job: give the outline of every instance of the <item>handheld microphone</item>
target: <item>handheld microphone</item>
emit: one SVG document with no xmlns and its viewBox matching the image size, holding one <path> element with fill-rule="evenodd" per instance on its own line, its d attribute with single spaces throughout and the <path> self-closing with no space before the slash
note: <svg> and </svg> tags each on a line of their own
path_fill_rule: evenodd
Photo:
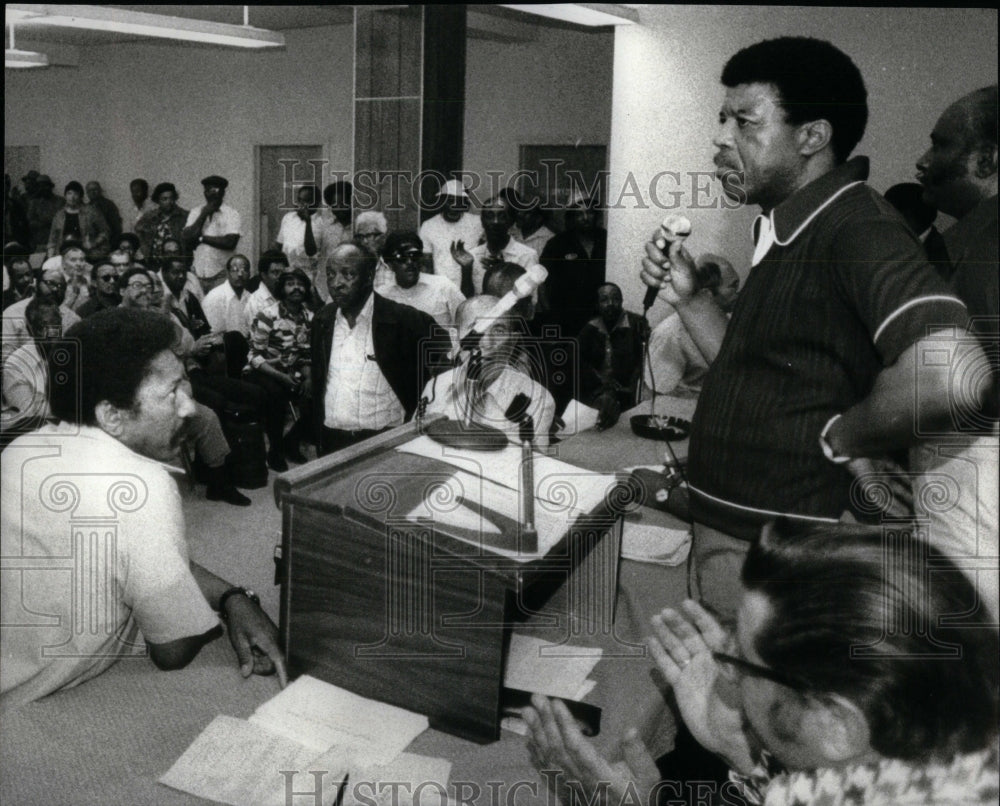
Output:
<svg viewBox="0 0 1000 806">
<path fill-rule="evenodd" d="M 668 215 L 663 220 L 660 227 L 660 233 L 655 240 L 657 247 L 666 252 L 671 244 L 675 242 L 683 242 L 691 233 L 691 222 L 685 217 L 677 215 Z M 644 312 L 648 311 L 654 304 L 660 289 L 651 285 L 646 292 L 643 303 Z"/>
<path fill-rule="evenodd" d="M 483 316 L 476 321 L 472 328 L 460 341 L 460 350 L 470 350 L 477 347 L 483 335 L 495 319 L 505 315 L 521 300 L 531 297 L 541 284 L 546 280 L 548 272 L 542 265 L 536 264 L 528 269 L 526 273 L 517 279 L 512 289 L 506 294 Z"/>
</svg>

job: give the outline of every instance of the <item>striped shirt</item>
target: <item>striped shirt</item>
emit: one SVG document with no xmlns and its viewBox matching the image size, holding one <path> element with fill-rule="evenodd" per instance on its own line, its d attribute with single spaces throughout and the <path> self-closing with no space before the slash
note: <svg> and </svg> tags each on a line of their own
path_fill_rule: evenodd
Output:
<svg viewBox="0 0 1000 806">
<path fill-rule="evenodd" d="M 966 307 L 947 287 L 924 257 L 920 243 L 893 209 L 863 182 L 869 171 L 867 158 L 854 158 L 801 189 L 758 222 L 759 239 L 754 265 L 742 290 L 718 355 L 708 372 L 692 425 L 688 471 L 694 519 L 732 535 L 753 539 L 764 521 L 781 514 L 812 520 L 836 519 L 849 507 L 850 474 L 845 467 L 832 464 L 822 454 L 817 438 L 827 421 L 867 397 L 878 374 L 931 328 L 967 325 Z"/>
<path fill-rule="evenodd" d="M 311 360 L 310 345 L 310 326 L 313 316 L 312 312 L 304 306 L 298 314 L 292 313 L 283 302 L 278 302 L 275 310 L 259 312 L 251 325 L 250 336 L 249 365 L 256 370 L 266 362 L 285 374 L 309 365 Z"/>
</svg>

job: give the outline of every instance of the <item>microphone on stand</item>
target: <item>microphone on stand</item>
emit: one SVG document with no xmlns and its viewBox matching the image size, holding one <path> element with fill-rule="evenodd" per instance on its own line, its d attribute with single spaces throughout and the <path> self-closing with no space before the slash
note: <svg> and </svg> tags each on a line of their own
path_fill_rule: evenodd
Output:
<svg viewBox="0 0 1000 806">
<path fill-rule="evenodd" d="M 691 233 L 691 222 L 685 217 L 677 215 L 669 215 L 663 219 L 660 228 L 660 234 L 656 237 L 655 242 L 658 248 L 665 252 L 669 250 L 670 245 L 676 242 L 683 242 Z M 654 305 L 660 289 L 651 285 L 646 292 L 643 303 L 644 315 Z"/>
<path fill-rule="evenodd" d="M 484 315 L 476 320 L 472 328 L 460 341 L 460 351 L 475 349 L 480 342 L 484 333 L 496 319 L 505 315 L 521 300 L 532 296 L 542 283 L 546 280 L 548 273 L 543 266 L 537 264 L 527 269 L 526 273 L 516 280 L 512 289 L 506 294 Z"/>
<path fill-rule="evenodd" d="M 538 537 L 535 523 L 533 457 L 534 425 L 532 416 L 526 413 L 531 403 L 530 399 L 525 393 L 518 393 L 512 400 L 505 413 L 505 417 L 510 421 L 518 424 L 522 452 L 520 470 L 520 513 L 521 525 L 519 550 L 534 554 L 538 549 Z"/>
</svg>

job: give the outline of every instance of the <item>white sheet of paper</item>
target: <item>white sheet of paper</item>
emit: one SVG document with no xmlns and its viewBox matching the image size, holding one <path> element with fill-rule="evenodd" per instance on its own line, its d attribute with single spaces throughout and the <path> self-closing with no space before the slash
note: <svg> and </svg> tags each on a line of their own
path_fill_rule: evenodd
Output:
<svg viewBox="0 0 1000 806">
<path fill-rule="evenodd" d="M 615 475 L 594 473 L 556 459 L 536 453 L 534 457 L 535 495 L 540 505 L 557 511 L 561 508 L 571 507 L 588 513 L 603 501 L 608 492 L 616 486 Z M 398 447 L 398 451 L 440 460 L 469 473 L 513 490 L 518 490 L 520 483 L 521 451 L 519 447 L 509 445 L 501 451 L 482 452 L 452 448 L 435 442 L 427 436 L 420 436 Z"/>
<path fill-rule="evenodd" d="M 452 764 L 449 760 L 406 753 L 401 753 L 392 763 L 382 766 L 352 768 L 347 788 L 344 793 L 343 806 L 372 806 L 373 801 L 378 806 L 410 806 L 415 803 L 419 806 L 444 806 L 448 801 L 448 785 Z"/>
<path fill-rule="evenodd" d="M 327 806 L 335 801 L 340 784 L 347 772 L 347 765 L 340 753 L 318 756 L 315 750 L 289 738 L 272 732 L 257 724 L 227 716 L 217 716 L 195 740 L 185 752 L 158 781 L 164 785 L 211 800 L 239 806 L 286 806 L 286 777 L 280 771 L 295 771 L 292 782 L 295 789 L 307 788 L 321 791 L 321 802 Z M 325 772 L 318 781 L 312 770 Z"/>
<path fill-rule="evenodd" d="M 595 426 L 599 417 L 599 410 L 585 405 L 573 398 L 566 407 L 561 417 L 566 426 L 557 433 L 560 438 L 565 438 L 579 433 Z"/>
<path fill-rule="evenodd" d="M 687 529 L 673 529 L 654 523 L 645 523 L 632 517 L 626 517 L 622 535 L 622 557 L 627 560 L 633 560 L 643 563 L 653 563 L 657 565 L 679 565 L 687 560 L 688 554 L 691 550 L 691 532 Z"/>
<path fill-rule="evenodd" d="M 588 676 L 601 658 L 602 652 L 600 648 L 552 644 L 534 636 L 512 633 L 504 680 L 504 685 L 508 687 L 568 699 L 579 699 L 579 693 L 586 684 Z"/>
<path fill-rule="evenodd" d="M 343 747 L 352 763 L 388 764 L 418 735 L 428 728 L 428 717 L 364 697 L 304 674 L 254 712 L 249 720 L 272 731 L 296 740 L 321 753 L 333 747 Z"/>
<path fill-rule="evenodd" d="M 459 471 L 442 483 L 448 490 L 433 492 L 406 515 L 408 520 L 429 518 L 439 525 L 456 527 L 455 537 L 476 546 L 482 546 L 484 550 L 522 562 L 527 562 L 546 555 L 567 531 L 574 520 L 582 514 L 579 510 L 547 502 L 545 507 L 535 505 L 535 525 L 538 538 L 538 550 L 534 552 L 519 552 L 515 549 L 499 548 L 488 544 L 489 536 L 503 533 L 501 527 L 492 521 L 488 511 L 482 514 L 466 505 L 452 503 L 460 496 L 468 500 L 473 507 L 478 504 L 517 523 L 520 519 L 520 506 L 519 495 L 516 491 L 470 474 Z M 456 530 L 469 530 L 468 536 Z"/>
</svg>

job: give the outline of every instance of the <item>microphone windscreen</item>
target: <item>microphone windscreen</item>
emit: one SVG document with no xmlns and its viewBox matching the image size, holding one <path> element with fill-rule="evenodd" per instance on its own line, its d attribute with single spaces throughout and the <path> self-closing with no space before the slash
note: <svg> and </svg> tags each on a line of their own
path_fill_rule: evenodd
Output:
<svg viewBox="0 0 1000 806">
<path fill-rule="evenodd" d="M 505 413 L 506 420 L 517 423 L 521 421 L 530 406 L 530 398 L 524 393 L 519 393 L 513 398 Z"/>
</svg>

